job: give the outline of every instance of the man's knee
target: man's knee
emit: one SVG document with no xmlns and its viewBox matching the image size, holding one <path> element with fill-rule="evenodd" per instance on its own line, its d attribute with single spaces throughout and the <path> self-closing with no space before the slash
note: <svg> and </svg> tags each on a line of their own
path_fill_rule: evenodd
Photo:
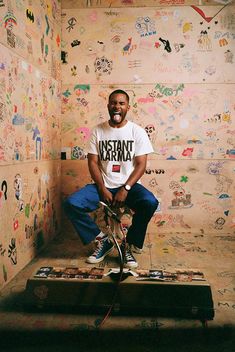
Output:
<svg viewBox="0 0 235 352">
<path fill-rule="evenodd" d="M 145 212 L 151 215 L 154 213 L 158 206 L 159 202 L 154 196 L 143 200 L 138 204 L 138 210 L 142 212 L 142 213 Z"/>
<path fill-rule="evenodd" d="M 159 201 L 154 197 L 151 198 L 147 200 L 149 209 L 151 209 L 152 213 L 156 212 L 155 211 L 158 207 Z"/>
</svg>

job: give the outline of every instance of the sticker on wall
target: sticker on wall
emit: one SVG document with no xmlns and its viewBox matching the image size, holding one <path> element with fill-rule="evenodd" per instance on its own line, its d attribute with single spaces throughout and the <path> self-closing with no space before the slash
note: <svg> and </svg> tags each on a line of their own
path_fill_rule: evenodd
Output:
<svg viewBox="0 0 235 352">
<path fill-rule="evenodd" d="M 5 26 L 7 33 L 7 45 L 8 43 L 9 47 L 14 48 L 16 47 L 16 36 L 13 31 L 13 27 L 11 22 L 9 21 L 8 20 L 7 26 Z"/>
<path fill-rule="evenodd" d="M 79 137 L 80 141 L 84 143 L 85 141 L 85 143 L 89 140 L 90 136 L 91 133 L 90 128 L 84 127 L 80 127 L 75 130 Z"/>
<path fill-rule="evenodd" d="M 220 40 L 219 38 L 219 43 L 220 47 L 222 47 L 228 45 L 228 42 L 226 38 L 221 38 Z"/>
<path fill-rule="evenodd" d="M 77 22 L 76 18 L 72 17 L 68 20 L 67 24 L 68 22 L 68 26 L 66 28 L 68 31 L 69 32 L 74 29 L 75 26 Z"/>
<path fill-rule="evenodd" d="M 1 199 L 1 198 L 5 200 L 7 200 L 7 189 L 8 189 L 6 180 L 3 180 L 1 184 L 0 197 L 0 201 Z M 1 206 L 1 202 L 0 204 Z"/>
<path fill-rule="evenodd" d="M 64 51 L 61 51 L 61 58 L 62 64 L 68 64 L 67 60 L 68 56 L 68 52 Z"/>
<path fill-rule="evenodd" d="M 151 17 L 145 16 L 147 17 L 139 17 L 137 18 L 135 28 L 136 26 L 137 32 L 141 35 L 139 36 L 144 37 L 156 34 L 157 33 L 155 27 L 155 21 L 150 18 Z"/>
<path fill-rule="evenodd" d="M 183 48 L 185 47 L 185 44 L 181 43 L 174 43 L 173 45 L 176 52 L 178 52 Z"/>
<path fill-rule="evenodd" d="M 129 61 L 128 62 L 128 68 L 137 68 L 142 66 L 142 61 L 140 60 L 131 60 Z"/>
<path fill-rule="evenodd" d="M 71 75 L 73 76 L 77 76 L 77 68 L 74 64 L 71 68 Z"/>
<path fill-rule="evenodd" d="M 185 22 L 183 25 L 182 29 L 184 34 L 190 31 L 193 31 L 193 26 L 192 22 Z"/>
<path fill-rule="evenodd" d="M 208 76 L 211 76 L 216 74 L 216 67 L 213 65 L 208 65 L 210 66 L 206 67 L 205 72 Z"/>
<path fill-rule="evenodd" d="M 198 41 L 198 46 L 200 51 L 211 51 L 212 49 L 212 43 L 211 38 L 210 38 L 207 30 L 202 30 L 200 33 Z"/>
<path fill-rule="evenodd" d="M 231 63 L 232 65 L 233 61 L 234 55 L 228 48 L 227 52 L 226 50 L 224 54 L 225 59 L 225 63 Z"/>
<path fill-rule="evenodd" d="M 74 160 L 84 160 L 86 157 L 86 155 L 83 149 L 78 146 L 74 146 L 72 149 L 71 154 L 71 159 Z"/>
<path fill-rule="evenodd" d="M 162 43 L 164 46 L 164 50 L 165 50 L 170 53 L 172 51 L 169 40 L 161 38 L 158 39 L 162 42 Z"/>
<path fill-rule="evenodd" d="M 15 196 L 16 200 L 17 198 L 19 211 L 23 211 L 24 205 L 24 203 L 22 199 L 23 191 L 22 182 L 22 178 L 20 174 L 16 174 L 15 177 L 14 182 Z"/>
<path fill-rule="evenodd" d="M 217 194 L 225 193 L 229 192 L 229 190 L 233 183 L 233 180 L 227 176 L 225 175 L 219 174 L 215 176 L 216 180 L 216 185 L 215 189 Z"/>
<path fill-rule="evenodd" d="M 232 197 L 225 193 L 223 193 L 218 196 L 219 203 L 218 201 L 218 204 L 223 208 L 225 216 L 226 215 L 226 211 L 228 216 L 229 210 L 232 206 Z"/>
<path fill-rule="evenodd" d="M 34 23 L 34 14 L 32 10 L 28 9 L 26 9 L 26 16 L 28 20 L 32 23 Z"/>
<path fill-rule="evenodd" d="M 194 148 L 188 147 L 184 149 L 182 153 L 182 156 L 188 157 L 192 157 L 193 155 Z"/>
<path fill-rule="evenodd" d="M 194 205 L 191 202 L 191 194 L 190 192 L 186 192 L 184 188 L 177 182 L 176 181 L 172 181 L 169 186 L 170 189 L 173 190 L 173 197 L 174 197 L 171 201 L 171 206 L 169 206 L 169 209 L 190 208 Z M 181 181 L 182 183 L 182 179 L 181 177 Z"/>
<path fill-rule="evenodd" d="M 100 75 L 101 76 L 106 75 L 110 75 L 113 67 L 113 61 L 108 59 L 104 56 L 100 57 L 97 57 L 94 63 L 95 68 L 95 72 L 99 78 Z"/>
<path fill-rule="evenodd" d="M 7 29 L 12 30 L 14 25 L 15 26 L 17 25 L 17 21 L 15 16 L 12 11 L 9 10 L 4 17 L 4 27 Z"/>
<path fill-rule="evenodd" d="M 213 161 L 208 163 L 207 168 L 208 173 L 212 175 L 216 175 L 220 174 L 221 171 L 224 163 L 219 161 Z"/>
<path fill-rule="evenodd" d="M 17 264 L 17 256 L 16 239 L 14 238 L 12 238 L 8 248 L 8 256 L 10 259 L 12 264 L 15 265 Z"/>
<path fill-rule="evenodd" d="M 214 224 L 214 229 L 218 230 L 222 230 L 223 228 L 224 223 L 225 225 L 225 219 L 221 217 L 220 217 L 218 218 L 217 218 Z"/>
<path fill-rule="evenodd" d="M 88 84 L 84 84 L 82 85 L 78 84 L 74 86 L 74 90 L 77 96 L 79 96 L 81 94 L 86 94 L 90 92 L 90 85 Z"/>
<path fill-rule="evenodd" d="M 224 8 L 228 4 L 224 4 L 226 5 L 224 6 L 212 16 L 205 15 L 207 14 L 200 8 L 198 6 L 192 5 L 191 6 L 207 23 L 210 23 Z"/>
<path fill-rule="evenodd" d="M 132 37 L 130 37 L 129 39 L 128 37 L 128 41 L 127 43 L 122 49 L 122 51 L 123 55 L 128 54 L 128 55 L 132 53 L 131 52 L 135 49 L 137 49 L 137 45 L 133 44 L 132 41 Z"/>
<path fill-rule="evenodd" d="M 235 149 L 229 149 L 226 151 L 226 155 L 230 158 L 235 159 Z"/>
<path fill-rule="evenodd" d="M 71 43 L 71 47 L 79 46 L 81 43 L 82 42 L 77 39 L 73 40 Z"/>
</svg>

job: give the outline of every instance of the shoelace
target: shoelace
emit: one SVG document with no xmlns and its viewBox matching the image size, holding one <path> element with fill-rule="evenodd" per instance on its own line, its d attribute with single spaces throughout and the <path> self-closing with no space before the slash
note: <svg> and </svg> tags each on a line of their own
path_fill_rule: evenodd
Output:
<svg viewBox="0 0 235 352">
<path fill-rule="evenodd" d="M 134 257 L 131 252 L 130 249 L 126 249 L 125 257 L 127 260 L 128 261 L 135 261 Z"/>
<path fill-rule="evenodd" d="M 101 251 L 103 247 L 104 243 L 104 241 L 100 241 L 98 240 L 96 241 L 97 247 L 94 252 L 93 255 L 93 256 L 97 256 Z"/>
</svg>

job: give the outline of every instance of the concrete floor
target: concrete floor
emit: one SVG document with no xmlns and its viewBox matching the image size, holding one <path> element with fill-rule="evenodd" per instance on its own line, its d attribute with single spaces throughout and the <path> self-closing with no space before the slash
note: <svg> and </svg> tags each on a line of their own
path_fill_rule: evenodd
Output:
<svg viewBox="0 0 235 352">
<path fill-rule="evenodd" d="M 138 351 L 142 352 L 155 351 L 198 351 L 231 352 L 235 345 L 235 278 L 234 263 L 235 241 L 229 241 L 226 234 L 207 237 L 188 233 L 186 241 L 182 242 L 182 237 L 179 233 L 156 236 L 153 232 L 148 233 L 145 243 L 143 255 L 136 255 L 140 268 L 155 268 L 168 270 L 173 268 L 196 268 L 202 270 L 211 286 L 215 311 L 215 318 L 208 322 L 206 329 L 199 320 L 175 317 L 143 316 L 119 316 L 111 314 L 101 328 L 97 328 L 97 322 L 103 318 L 103 314 L 78 314 L 74 312 L 66 312 L 52 311 L 48 312 L 28 310 L 24 302 L 26 282 L 41 266 L 58 266 L 62 267 L 73 266 L 86 266 L 85 261 L 86 256 L 92 251 L 92 245 L 84 247 L 74 233 L 72 229 L 68 227 L 68 233 L 56 237 L 50 245 L 12 280 L 0 293 L 0 351 L 38 351 L 42 352 L 53 351 Z M 115 252 L 102 264 L 106 271 L 111 267 L 118 267 L 118 258 Z M 192 245 L 196 241 L 197 246 Z"/>
</svg>

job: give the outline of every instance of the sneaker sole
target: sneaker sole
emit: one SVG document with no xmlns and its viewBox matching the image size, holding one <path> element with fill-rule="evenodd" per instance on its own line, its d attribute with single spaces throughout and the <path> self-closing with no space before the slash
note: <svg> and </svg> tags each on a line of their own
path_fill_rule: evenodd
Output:
<svg viewBox="0 0 235 352">
<path fill-rule="evenodd" d="M 103 261 L 106 256 L 113 250 L 114 246 L 109 249 L 111 250 L 109 250 L 104 254 L 106 255 L 104 255 L 98 259 L 92 258 L 89 259 L 89 256 L 86 260 L 86 262 L 91 264 L 95 264 L 100 262 Z"/>
</svg>

